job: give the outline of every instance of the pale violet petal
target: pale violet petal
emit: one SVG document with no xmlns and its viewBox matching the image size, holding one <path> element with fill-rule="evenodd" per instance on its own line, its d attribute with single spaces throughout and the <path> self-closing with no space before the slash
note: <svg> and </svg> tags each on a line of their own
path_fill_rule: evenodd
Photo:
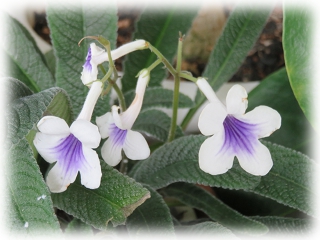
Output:
<svg viewBox="0 0 320 240">
<path fill-rule="evenodd" d="M 54 135 L 46 134 L 39 132 L 37 132 L 33 141 L 34 145 L 36 148 L 38 152 L 47 162 L 52 163 L 58 160 L 56 153 L 57 152 L 53 150 L 56 146 L 58 146 L 61 141 L 67 137 L 68 136 L 62 135 Z"/>
<path fill-rule="evenodd" d="M 70 126 L 70 130 L 73 135 L 86 146 L 90 148 L 97 148 L 99 145 L 101 138 L 99 131 L 97 126 L 88 121 L 80 119 L 79 119 L 75 121 L 74 121 L 72 125 Z"/>
<path fill-rule="evenodd" d="M 102 174 L 101 169 L 99 158 L 96 152 L 93 150 L 89 148 L 85 147 L 83 147 L 83 151 L 84 159 L 85 159 L 82 163 L 79 170 L 80 171 L 81 179 L 81 184 L 88 188 L 92 189 L 96 189 L 100 186 L 101 178 Z"/>
<path fill-rule="evenodd" d="M 93 81 L 97 79 L 98 72 L 97 65 L 97 64 L 92 61 L 92 48 L 93 44 L 95 43 L 91 44 L 88 50 L 87 57 L 86 55 L 86 60 L 83 66 L 83 70 L 81 74 L 81 79 L 84 85 L 87 85 Z"/>
<path fill-rule="evenodd" d="M 102 157 L 107 164 L 111 166 L 116 166 L 121 161 L 122 157 L 122 146 L 120 145 L 115 144 L 110 138 L 108 138 L 103 145 L 101 149 L 101 153 Z"/>
<path fill-rule="evenodd" d="M 55 116 L 45 116 L 38 122 L 37 126 L 40 132 L 47 134 L 60 135 L 66 135 L 70 134 L 69 126 L 68 125 L 65 121 L 65 120 Z"/>
<path fill-rule="evenodd" d="M 96 123 L 99 129 L 100 134 L 102 139 L 109 137 L 110 133 L 110 131 L 109 129 L 111 124 L 115 123 L 114 122 L 111 112 L 107 112 L 107 113 L 99 117 L 96 117 Z"/>
<path fill-rule="evenodd" d="M 246 90 L 241 86 L 237 84 L 236 84 L 229 90 L 226 99 L 226 105 L 228 114 L 239 115 L 244 114 L 246 109 L 247 109 L 248 102 L 247 98 L 248 96 Z"/>
<path fill-rule="evenodd" d="M 261 138 L 270 136 L 273 132 L 280 128 L 281 124 L 281 117 L 279 113 L 275 110 L 269 107 L 265 106 L 258 106 L 251 111 L 240 117 L 241 120 L 257 126 L 256 129 L 257 138 Z"/>
<path fill-rule="evenodd" d="M 129 130 L 128 130 L 126 138 L 123 149 L 127 157 L 132 160 L 140 160 L 148 158 L 150 154 L 150 149 L 147 142 L 141 133 L 135 131 Z"/>
<path fill-rule="evenodd" d="M 269 149 L 265 146 L 258 140 L 256 140 L 257 142 L 254 146 L 254 150 L 251 154 L 244 150 L 240 152 L 236 155 L 239 161 L 240 165 L 244 170 L 253 175 L 259 176 L 263 176 L 267 174 L 269 172 L 273 165 L 273 163 Z"/>
<path fill-rule="evenodd" d="M 218 102 L 212 102 L 214 103 L 210 103 L 207 105 L 205 107 L 202 111 L 199 117 L 198 126 L 202 134 L 207 136 L 212 135 L 219 131 L 223 130 L 223 122 L 227 115 L 226 109 L 225 108 L 222 103 Z"/>
<path fill-rule="evenodd" d="M 234 158 L 234 154 L 230 151 L 224 151 L 222 148 L 224 141 L 224 132 L 222 131 L 217 133 L 211 137 L 205 140 L 201 146 L 199 152 L 199 165 L 200 169 L 209 174 L 214 175 L 222 174 L 228 171 L 232 167 Z"/>
<path fill-rule="evenodd" d="M 57 162 L 49 172 L 46 179 L 46 182 L 51 192 L 56 193 L 62 192 L 66 190 L 69 185 L 75 181 L 77 174 L 78 171 L 74 169 L 66 174 L 65 173 L 63 164 L 59 164 L 59 162 Z"/>
</svg>

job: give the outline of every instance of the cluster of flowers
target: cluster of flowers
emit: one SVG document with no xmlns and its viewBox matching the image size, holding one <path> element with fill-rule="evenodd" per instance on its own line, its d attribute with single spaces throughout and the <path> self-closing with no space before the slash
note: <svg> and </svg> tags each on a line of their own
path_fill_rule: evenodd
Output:
<svg viewBox="0 0 320 240">
<path fill-rule="evenodd" d="M 90 121 L 96 103 L 103 90 L 103 83 L 97 79 L 98 71 L 98 65 L 109 60 L 107 52 L 91 43 L 88 52 L 81 76 L 82 83 L 90 88 L 82 109 L 76 120 L 69 126 L 63 119 L 53 116 L 45 116 L 37 123 L 38 131 L 34 139 L 34 144 L 39 153 L 48 163 L 56 163 L 49 172 L 46 179 L 47 184 L 51 192 L 63 192 L 75 180 L 79 171 L 81 176 L 81 184 L 90 189 L 99 188 L 102 175 L 99 158 L 95 150 L 99 145 L 102 138 L 108 138 L 104 143 L 101 149 L 101 155 L 105 162 L 111 166 L 115 166 L 122 160 L 122 150 L 129 159 L 140 160 L 148 158 L 150 154 L 150 150 L 146 140 L 141 133 L 130 130 L 140 112 L 146 87 L 149 81 L 150 73 L 146 68 L 140 71 L 136 87 L 136 96 L 127 110 L 119 114 L 119 106 L 112 106 L 112 111 L 96 118 L 96 126 Z M 274 110 L 265 106 L 260 106 L 246 114 L 247 102 L 247 94 L 244 88 L 239 85 L 233 86 L 228 93 L 225 106 L 219 101 L 211 87 L 204 78 L 198 78 L 196 84 L 210 102 L 203 110 L 200 116 L 198 125 L 201 133 L 207 136 L 213 136 L 205 140 L 199 151 L 199 165 L 202 170 L 213 175 L 225 173 L 232 167 L 234 157 L 237 157 L 242 168 L 253 175 L 266 175 L 272 167 L 272 159 L 269 151 L 258 139 L 268 136 L 281 126 L 281 116 Z M 133 51 L 147 48 L 147 42 L 143 40 L 137 40 L 111 51 L 112 61 Z"/>
</svg>

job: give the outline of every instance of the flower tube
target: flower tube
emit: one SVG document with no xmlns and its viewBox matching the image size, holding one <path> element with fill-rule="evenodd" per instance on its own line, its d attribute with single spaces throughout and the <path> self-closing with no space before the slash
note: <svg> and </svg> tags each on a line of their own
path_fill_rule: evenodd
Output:
<svg viewBox="0 0 320 240">
<path fill-rule="evenodd" d="M 82 72 L 81 79 L 84 85 L 88 85 L 89 84 L 93 81 L 97 79 L 98 71 L 98 70 L 97 66 L 102 63 L 106 61 L 109 61 L 108 54 L 105 50 L 97 46 L 96 45 L 95 43 L 91 43 L 87 54 L 86 60 L 83 66 L 83 70 Z M 111 51 L 111 55 L 113 61 L 127 54 L 136 50 L 141 50 L 147 48 L 147 42 L 144 40 L 138 40 L 125 44 L 120 47 L 116 49 Z"/>
<path fill-rule="evenodd" d="M 150 149 L 145 139 L 141 133 L 131 130 L 132 127 L 140 111 L 142 104 L 145 91 L 150 76 L 148 70 L 142 70 L 138 79 L 135 98 L 127 110 L 119 114 L 119 106 L 112 106 L 112 112 L 107 113 L 101 117 L 97 117 L 96 122 L 102 138 L 108 138 L 102 147 L 101 152 L 102 156 L 106 163 L 111 166 L 115 166 L 122 160 L 122 149 L 127 157 L 133 160 L 139 160 L 146 159 L 150 154 Z"/>
<path fill-rule="evenodd" d="M 56 163 L 49 172 L 46 178 L 46 182 L 51 192 L 57 193 L 65 191 L 70 184 L 74 182 L 79 170 L 81 177 L 81 184 L 90 189 L 99 188 L 102 174 L 100 163 L 97 153 L 92 148 L 98 148 L 101 138 L 98 127 L 90 122 L 91 116 L 96 102 L 102 91 L 102 83 L 98 81 L 93 83 L 89 91 L 82 109 L 77 119 L 69 127 L 63 119 L 53 116 L 46 116 L 41 119 L 37 125 L 39 132 L 37 132 L 33 142 L 40 155 L 49 163 Z"/>
<path fill-rule="evenodd" d="M 239 85 L 234 85 L 229 91 L 226 98 L 226 107 L 219 101 L 211 87 L 205 79 L 199 77 L 197 84 L 199 88 L 209 100 L 209 104 L 204 108 L 200 115 L 198 125 L 202 134 L 210 137 L 204 141 L 199 150 L 199 165 L 202 170 L 213 175 L 222 174 L 228 171 L 232 167 L 234 158 L 236 156 L 241 167 L 250 174 L 261 176 L 265 175 L 269 172 L 273 165 L 271 155 L 268 149 L 258 139 L 266 137 L 281 127 L 281 117 L 278 112 L 271 108 L 266 106 L 259 106 L 245 114 L 248 102 L 246 89 Z"/>
</svg>

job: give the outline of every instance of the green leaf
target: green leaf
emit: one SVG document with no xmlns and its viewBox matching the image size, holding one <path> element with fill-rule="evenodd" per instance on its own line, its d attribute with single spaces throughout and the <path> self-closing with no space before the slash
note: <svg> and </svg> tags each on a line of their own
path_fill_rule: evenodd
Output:
<svg viewBox="0 0 320 240">
<path fill-rule="evenodd" d="M 147 159 L 136 164 L 130 173 L 137 181 L 147 184 L 155 189 L 161 188 L 175 182 L 187 182 L 232 189 L 249 189 L 255 187 L 260 181 L 260 177 L 250 175 L 240 168 L 239 164 L 235 162 L 233 168 L 226 173 L 225 174 L 213 176 L 202 171 L 198 165 L 198 154 L 200 146 L 206 138 L 200 135 L 198 136 L 191 136 L 181 137 L 169 143 L 165 144 L 154 151 L 152 155 Z"/>
<path fill-rule="evenodd" d="M 250 92 L 248 97 L 249 103 L 247 112 L 260 105 L 266 105 L 278 111 L 281 116 L 281 127 L 270 136 L 266 140 L 306 153 L 308 152 L 312 138 L 310 134 L 313 129 L 311 127 L 300 108 L 293 94 L 285 69 L 284 67 L 266 78 L 254 89 Z"/>
<path fill-rule="evenodd" d="M 283 43 L 284 55 L 286 67 L 291 86 L 295 96 L 302 110 L 315 129 L 319 130 L 319 126 L 315 118 L 313 108 L 314 101 L 317 93 L 315 91 L 312 82 L 312 77 L 311 75 L 314 67 L 310 60 L 312 53 L 311 43 L 313 29 L 311 16 L 312 11 L 305 6 L 301 6 L 293 8 L 284 3 Z"/>
<path fill-rule="evenodd" d="M 262 9 L 258 10 L 255 6 L 239 4 L 234 9 L 229 17 L 225 27 L 221 35 L 210 56 L 202 77 L 208 78 L 208 81 L 215 91 L 225 82 L 229 80 L 236 72 L 257 40 L 269 16 L 272 5 L 266 6 Z M 198 89 L 196 99 L 195 97 L 196 106 L 189 111 L 182 124 L 184 129 L 199 107 L 203 104 L 206 98 Z"/>
<path fill-rule="evenodd" d="M 315 171 L 318 167 L 316 163 L 315 163 L 305 155 L 290 149 L 274 144 L 263 141 L 263 144 L 267 146 L 270 151 L 274 164 L 270 172 L 265 176 L 261 177 L 261 181 L 259 185 L 250 191 L 275 200 L 283 204 L 304 212 L 312 216 L 316 213 L 313 201 L 316 197 L 314 190 L 311 189 L 311 181 Z"/>
<path fill-rule="evenodd" d="M 74 218 L 68 225 L 66 229 L 65 228 L 65 233 L 69 234 L 73 236 L 77 236 L 82 237 L 84 236 L 89 237 L 93 237 L 94 235 L 93 231 L 91 226 L 86 224 L 80 220 L 76 218 Z"/>
<path fill-rule="evenodd" d="M 127 217 L 150 196 L 150 192 L 132 179 L 120 173 L 102 161 L 101 162 L 102 175 L 101 184 L 98 189 L 88 189 L 81 185 L 79 175 L 75 182 L 71 184 L 65 192 L 51 195 L 55 206 L 72 215 L 97 229 L 106 230 L 108 222 L 111 221 L 115 227 L 116 226 L 125 223 Z"/>
<path fill-rule="evenodd" d="M 211 219 L 228 228 L 237 232 L 248 234 L 260 235 L 266 233 L 268 230 L 268 228 L 262 224 L 247 217 L 234 210 L 228 206 L 208 192 L 201 188 L 191 184 L 185 183 L 175 183 L 170 185 L 163 190 L 168 196 L 173 197 L 185 204 L 192 207 L 202 211 L 208 215 Z"/>
<path fill-rule="evenodd" d="M 51 49 L 51 50 L 45 53 L 44 56 L 49 69 L 53 76 L 55 76 L 56 64 L 56 57 L 55 57 L 53 49 Z"/>
<path fill-rule="evenodd" d="M 11 103 L 16 99 L 23 97 L 28 96 L 32 94 L 32 91 L 22 82 L 14 78 L 8 77 L 3 77 L 5 78 L 0 78 L 1 82 L 1 86 L 4 86 L 4 91 L 5 89 L 4 95 L 5 93 L 5 98 L 7 102 L 6 104 L 10 104 Z"/>
<path fill-rule="evenodd" d="M 47 66 L 43 56 L 29 32 L 16 20 L 4 12 L 1 13 L 2 24 L 6 26 L 6 30 L 2 36 L 1 47 L 5 54 L 4 55 L 7 62 L 7 68 L 1 68 L 2 76 L 10 76 L 20 80 L 35 92 L 37 92 L 54 86 L 55 81 Z"/>
<path fill-rule="evenodd" d="M 80 78 L 81 77 L 82 67 L 85 61 L 89 44 L 92 40 L 84 39 L 79 48 L 78 43 L 84 36 L 94 36 L 101 35 L 109 40 L 113 49 L 116 42 L 117 20 L 118 20 L 115 2 L 113 1 L 103 4 L 96 5 L 92 4 L 83 5 L 79 2 L 59 1 L 58 5 L 56 1 L 48 6 L 47 15 L 52 41 L 54 52 L 57 58 L 56 67 L 56 72 L 57 86 L 64 88 L 69 93 L 76 116 L 80 111 L 87 94 L 88 88 L 84 86 Z M 93 117 L 97 115 L 102 115 L 108 111 L 109 103 L 109 97 L 104 97 L 104 99 L 99 99 L 94 110 Z"/>
<path fill-rule="evenodd" d="M 173 222 L 171 216 L 170 211 L 168 207 L 164 201 L 161 195 L 151 188 L 152 187 L 144 186 L 149 190 L 151 194 L 151 198 L 149 199 L 143 204 L 136 209 L 127 219 L 126 226 L 130 236 L 134 238 L 142 234 L 152 234 L 161 233 L 161 237 L 170 236 L 174 235 L 174 231 Z"/>
<path fill-rule="evenodd" d="M 297 235 L 303 236 L 301 235 L 303 234 L 304 235 L 312 230 L 312 225 L 310 220 L 308 219 L 289 218 L 281 217 L 271 217 L 269 216 L 265 217 L 261 217 L 255 216 L 257 217 L 251 217 L 251 218 L 264 224 L 267 225 L 270 230 L 269 234 L 280 234 L 287 237 L 292 236 L 297 237 Z"/>
<path fill-rule="evenodd" d="M 148 111 L 141 112 L 135 122 L 133 126 L 133 130 L 143 132 L 163 142 L 167 141 L 168 137 L 168 133 L 170 128 L 171 120 L 169 116 L 168 118 L 168 115 L 161 111 L 157 110 L 146 110 Z M 182 129 L 178 126 L 177 125 L 176 134 L 176 138 L 183 136 L 183 134 Z"/>
<path fill-rule="evenodd" d="M 212 236 L 219 237 L 227 237 L 227 239 L 238 239 L 230 230 L 224 227 L 217 223 L 213 222 L 204 222 L 193 225 L 181 226 L 176 227 L 177 231 L 177 233 L 178 237 L 180 232 L 183 236 L 193 236 L 198 238 L 208 239 L 214 237 Z"/>
<path fill-rule="evenodd" d="M 161 87 L 148 87 L 145 92 L 144 98 L 141 111 L 158 107 L 171 108 L 172 108 L 173 95 L 173 91 L 168 89 L 165 89 Z M 179 95 L 179 108 L 189 108 L 193 107 L 194 103 L 189 97 L 181 93 Z M 124 96 L 126 100 L 126 105 L 129 106 L 133 100 L 135 96 L 135 90 L 131 90 L 124 94 Z"/>
<path fill-rule="evenodd" d="M 135 30 L 132 39 L 143 39 L 151 43 L 156 48 L 171 62 L 176 53 L 178 44 L 179 32 L 186 34 L 191 25 L 192 21 L 198 10 L 197 8 L 187 9 L 182 10 L 180 4 L 173 2 L 172 3 L 169 9 L 159 5 L 155 11 L 153 4 L 151 4 L 145 8 L 140 17 L 136 23 Z M 122 88 L 124 92 L 126 92 L 135 88 L 137 80 L 135 77 L 140 70 L 149 66 L 157 59 L 156 55 L 149 50 L 142 51 L 137 51 L 129 54 L 124 63 L 124 75 L 122 79 Z M 166 70 L 164 69 L 162 64 L 161 64 L 151 71 L 149 86 L 160 86 L 161 82 L 166 76 Z"/>
<path fill-rule="evenodd" d="M 44 114 L 49 113 L 66 119 L 70 118 L 68 110 L 69 106 L 68 98 L 63 90 L 58 88 L 52 88 L 33 95 L 17 99 L 11 103 L 7 113 L 5 117 L 7 130 L 6 143 L 6 149 L 8 149 L 8 156 L 6 163 L 6 181 L 8 192 L 8 201 L 9 205 L 7 211 L 9 226 L 11 231 L 36 235 L 40 233 L 46 234 L 59 232 L 59 224 L 54 212 L 52 202 L 50 198 L 50 193 L 44 181 L 36 160 L 33 156 L 32 149 L 26 138 L 36 124 Z"/>
</svg>

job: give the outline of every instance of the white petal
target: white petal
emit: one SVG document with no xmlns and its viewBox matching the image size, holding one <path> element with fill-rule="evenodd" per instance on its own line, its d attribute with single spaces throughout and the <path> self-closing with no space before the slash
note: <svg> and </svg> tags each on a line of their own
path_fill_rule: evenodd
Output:
<svg viewBox="0 0 320 240">
<path fill-rule="evenodd" d="M 251 111 L 247 113 L 243 116 L 240 119 L 246 122 L 257 125 L 256 130 L 258 139 L 259 138 L 261 138 L 269 136 L 275 131 L 280 128 L 281 124 L 281 117 L 279 113 L 275 110 L 269 107 L 265 106 L 258 106 Z"/>
<path fill-rule="evenodd" d="M 122 121 L 120 115 L 118 111 L 119 111 L 120 107 L 119 107 L 115 105 L 113 105 L 111 111 L 112 111 L 112 115 L 115 125 L 119 128 L 123 130 L 125 130 L 127 129 L 123 126 Z"/>
<path fill-rule="evenodd" d="M 140 160 L 148 158 L 150 154 L 150 149 L 147 142 L 141 133 L 135 131 L 129 130 L 128 130 L 126 138 L 123 149 L 127 157 L 133 160 Z"/>
<path fill-rule="evenodd" d="M 201 91 L 211 103 L 216 102 L 220 102 L 220 101 L 217 97 L 215 93 L 209 83 L 203 78 L 198 78 L 197 82 L 196 83 L 199 88 Z"/>
<path fill-rule="evenodd" d="M 85 159 L 85 160 L 79 170 L 81 175 L 81 184 L 88 188 L 93 189 L 97 189 L 100 185 L 102 173 L 101 172 L 101 168 L 99 158 L 96 152 L 93 150 L 89 148 L 85 147 L 83 147 L 83 152 Z"/>
<path fill-rule="evenodd" d="M 222 131 L 205 140 L 201 146 L 199 152 L 199 165 L 202 170 L 212 175 L 216 175 L 225 173 L 231 168 L 233 164 L 234 154 L 228 151 L 221 151 L 224 140 L 224 132 Z"/>
<path fill-rule="evenodd" d="M 212 135 L 219 131 L 223 130 L 223 122 L 227 114 L 226 110 L 222 103 L 218 102 L 213 102 L 215 103 L 209 103 L 202 111 L 199 117 L 198 126 L 202 134 L 207 136 Z"/>
<path fill-rule="evenodd" d="M 53 150 L 53 148 L 57 146 L 61 140 L 65 138 L 67 136 L 63 135 L 51 135 L 38 132 L 36 134 L 34 139 L 33 142 L 36 148 L 39 153 L 47 162 L 52 163 L 58 160 L 57 158 L 56 151 Z"/>
<path fill-rule="evenodd" d="M 259 176 L 263 176 L 267 174 L 270 170 L 272 168 L 273 164 L 270 152 L 267 147 L 257 140 L 258 143 L 256 144 L 255 145 L 253 154 L 249 154 L 245 152 L 242 152 L 238 154 L 237 155 L 240 165 L 244 170 L 251 174 Z"/>
<path fill-rule="evenodd" d="M 107 164 L 111 166 L 115 166 L 120 162 L 122 158 L 122 153 L 121 155 L 122 149 L 122 147 L 113 143 L 110 139 L 111 138 L 108 138 L 101 148 L 101 153 L 102 157 Z"/>
<path fill-rule="evenodd" d="M 99 129 L 100 134 L 103 139 L 109 137 L 110 132 L 109 130 L 110 124 L 114 123 L 114 121 L 111 112 L 107 112 L 107 113 L 99 117 L 96 117 L 96 123 Z"/>
<path fill-rule="evenodd" d="M 144 40 L 137 40 L 123 45 L 116 49 L 112 51 L 111 52 L 111 53 L 113 60 L 117 59 L 127 54 L 136 50 L 140 50 L 145 49 L 147 48 L 146 41 Z"/>
<path fill-rule="evenodd" d="M 71 133 L 80 141 L 86 146 L 90 148 L 97 148 L 99 145 L 101 138 L 98 128 L 98 127 L 90 122 L 85 120 L 80 119 L 78 120 L 74 121 L 70 128 Z"/>
<path fill-rule="evenodd" d="M 228 92 L 226 99 L 226 105 L 228 114 L 238 115 L 244 114 L 248 104 L 247 96 L 248 97 L 246 90 L 241 86 L 237 84 L 238 85 L 234 85 Z"/>
<path fill-rule="evenodd" d="M 70 132 L 69 127 L 65 121 L 65 120 L 58 117 L 52 116 L 45 116 L 38 122 L 37 126 L 40 132 L 48 134 L 61 135 L 69 135 Z"/>
<path fill-rule="evenodd" d="M 51 192 L 57 193 L 65 191 L 69 185 L 75 181 L 77 174 L 78 171 L 69 171 L 68 174 L 65 174 L 61 166 L 58 161 L 54 166 L 49 172 L 46 179 L 46 182 Z"/>
</svg>

